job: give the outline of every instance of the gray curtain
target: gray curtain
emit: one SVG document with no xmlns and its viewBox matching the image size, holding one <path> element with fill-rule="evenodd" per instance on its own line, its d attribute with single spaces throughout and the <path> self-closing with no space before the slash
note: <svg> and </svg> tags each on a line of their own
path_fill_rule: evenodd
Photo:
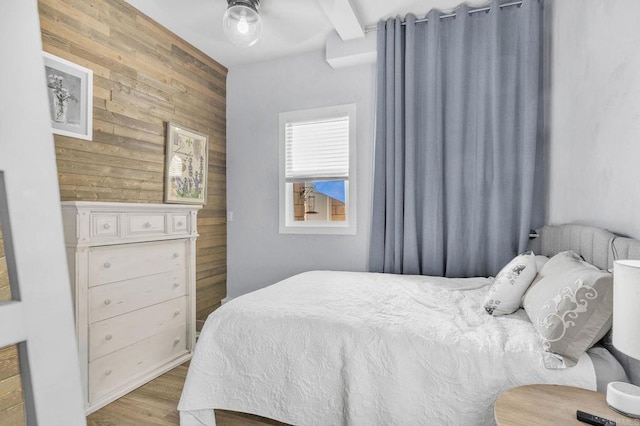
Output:
<svg viewBox="0 0 640 426">
<path fill-rule="evenodd" d="M 404 26 L 399 18 L 378 23 L 377 105 L 375 161 L 370 271 L 456 277 L 493 275 L 516 254 L 525 250 L 530 229 L 541 226 L 544 217 L 542 159 L 542 0 L 524 0 L 522 5 L 499 8 L 501 2 L 493 0 L 488 6 L 489 11 L 470 14 L 467 5 L 457 9 L 455 18 L 440 18 L 443 14 L 435 9 L 427 15 L 428 23 L 417 23 L 414 15 L 408 15 Z"/>
</svg>

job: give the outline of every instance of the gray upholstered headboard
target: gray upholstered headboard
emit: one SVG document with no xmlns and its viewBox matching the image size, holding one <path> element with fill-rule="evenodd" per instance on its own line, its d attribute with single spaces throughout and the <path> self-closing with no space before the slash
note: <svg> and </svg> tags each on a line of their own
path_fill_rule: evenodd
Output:
<svg viewBox="0 0 640 426">
<path fill-rule="evenodd" d="M 537 254 L 541 254 L 550 257 L 562 251 L 572 250 L 582 256 L 585 260 L 601 269 L 609 269 L 612 267 L 614 258 L 612 244 L 616 237 L 613 233 L 601 228 L 581 225 L 562 225 L 558 226 L 545 226 L 538 231 L 539 237 L 530 241 L 530 248 Z"/>
<path fill-rule="evenodd" d="M 529 246 L 536 254 L 541 254 L 550 257 L 562 251 L 571 250 L 579 254 L 588 262 L 602 269 L 612 269 L 613 261 L 619 259 L 640 259 L 640 240 L 631 239 L 617 236 L 609 231 L 602 228 L 580 225 L 569 224 L 556 226 L 545 226 L 538 231 L 538 237 L 531 240 Z M 631 381 L 636 385 L 640 385 L 640 362 L 625 355 L 616 350 L 611 341 L 612 330 L 603 338 L 601 343 L 620 361 Z"/>
</svg>

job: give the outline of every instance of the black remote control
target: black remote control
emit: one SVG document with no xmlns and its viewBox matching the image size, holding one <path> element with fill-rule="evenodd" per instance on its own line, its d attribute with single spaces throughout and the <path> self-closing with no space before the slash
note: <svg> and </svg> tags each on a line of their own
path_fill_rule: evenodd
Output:
<svg viewBox="0 0 640 426">
<path fill-rule="evenodd" d="M 577 420 L 591 425 L 598 426 L 616 426 L 616 422 L 608 419 L 603 418 L 587 413 L 577 410 L 576 414 Z"/>
</svg>

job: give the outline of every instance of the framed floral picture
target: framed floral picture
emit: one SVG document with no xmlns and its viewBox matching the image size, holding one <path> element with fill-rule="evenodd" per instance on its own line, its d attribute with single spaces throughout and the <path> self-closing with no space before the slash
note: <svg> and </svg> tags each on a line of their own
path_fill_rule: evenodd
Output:
<svg viewBox="0 0 640 426">
<path fill-rule="evenodd" d="M 168 122 L 167 127 L 165 181 L 165 202 L 172 203 L 205 204 L 207 192 L 208 148 L 208 136 Z"/>
<path fill-rule="evenodd" d="M 47 85 L 52 129 L 53 133 L 92 141 L 93 71 L 89 69 L 43 51 L 45 70 L 45 76 Z"/>
</svg>

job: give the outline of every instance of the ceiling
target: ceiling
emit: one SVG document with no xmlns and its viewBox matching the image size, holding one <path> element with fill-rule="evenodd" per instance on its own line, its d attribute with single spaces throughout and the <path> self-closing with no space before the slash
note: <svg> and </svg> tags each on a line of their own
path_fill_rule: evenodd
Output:
<svg viewBox="0 0 640 426">
<path fill-rule="evenodd" d="M 242 65 L 320 49 L 324 47 L 327 35 L 335 29 L 317 0 L 261 0 L 260 14 L 263 22 L 262 36 L 255 45 L 247 48 L 237 47 L 226 40 L 222 27 L 222 20 L 227 4 L 227 0 L 124 0 L 193 45 L 229 69 Z M 421 16 L 431 9 L 451 10 L 463 0 L 350 0 L 351 6 L 363 27 L 374 26 L 378 20 L 411 12 Z M 473 0 L 466 3 L 475 6 L 486 3 L 488 0 Z"/>
</svg>

